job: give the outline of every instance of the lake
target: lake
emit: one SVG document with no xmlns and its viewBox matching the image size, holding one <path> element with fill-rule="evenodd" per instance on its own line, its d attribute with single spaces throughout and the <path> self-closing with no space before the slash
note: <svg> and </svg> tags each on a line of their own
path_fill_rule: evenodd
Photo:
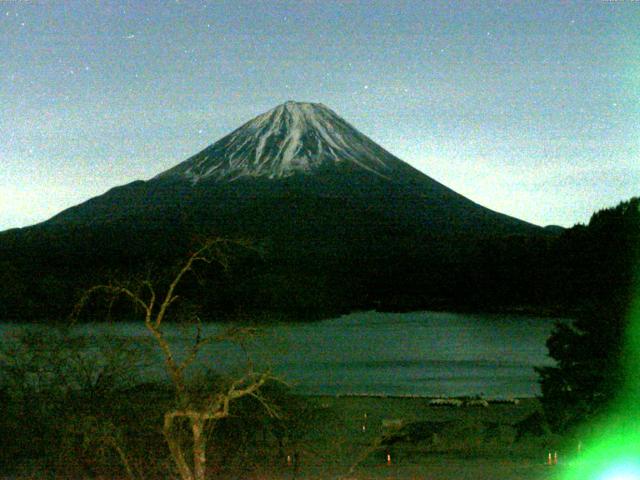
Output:
<svg viewBox="0 0 640 480">
<path fill-rule="evenodd" d="M 548 357 L 545 342 L 557 320 L 518 315 L 462 314 L 435 312 L 392 313 L 361 312 L 319 322 L 279 325 L 266 328 L 247 346 L 257 370 L 267 366 L 300 393 L 315 394 L 365 394 L 439 396 L 483 395 L 487 397 L 528 397 L 540 394 L 533 366 L 553 365 L 553 360 Z M 144 327 L 141 323 L 110 323 L 77 325 L 72 331 L 73 335 L 95 339 L 126 338 L 150 349 L 145 366 L 139 366 L 144 380 L 166 379 L 161 360 Z M 199 372 L 209 369 L 224 371 L 242 370 L 245 356 L 241 348 L 226 343 L 209 345 L 202 351 L 194 371 Z M 193 342 L 196 327 L 166 324 L 167 337 L 182 354 Z M 222 326 L 208 323 L 203 329 L 204 335 L 219 332 Z M 0 333 L 22 326 L 2 324 Z"/>
</svg>

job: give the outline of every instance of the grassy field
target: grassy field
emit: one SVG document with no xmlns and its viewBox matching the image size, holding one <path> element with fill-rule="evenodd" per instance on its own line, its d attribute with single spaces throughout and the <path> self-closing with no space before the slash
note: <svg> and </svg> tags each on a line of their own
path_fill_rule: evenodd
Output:
<svg viewBox="0 0 640 480">
<path fill-rule="evenodd" d="M 294 417 L 288 419 L 292 428 L 276 430 L 267 418 L 258 416 L 259 404 L 239 403 L 226 423 L 222 422 L 212 431 L 209 454 L 210 478 L 237 479 L 333 479 L 526 480 L 552 479 L 575 449 L 573 442 L 542 431 L 542 418 L 536 416 L 540 407 L 537 399 L 525 399 L 516 404 L 491 404 L 487 406 L 432 406 L 428 398 L 411 398 L 356 396 L 314 396 L 301 398 L 291 397 L 286 402 Z M 69 448 L 60 450 L 71 468 L 45 467 L 47 461 L 55 460 L 51 454 L 15 466 L 11 475 L 0 478 L 125 478 L 119 459 L 103 441 L 104 435 L 96 437 L 97 419 L 110 418 L 119 434 L 118 438 L 141 479 L 171 478 L 172 465 L 160 429 L 162 413 L 172 398 L 165 390 L 138 389 L 129 391 L 102 405 L 96 404 L 76 427 L 67 420 L 53 423 L 63 433 L 58 443 L 71 442 Z M 558 465 L 546 466 L 549 451 L 558 453 Z M 101 464 L 93 463 L 96 453 L 102 451 Z M 85 436 L 88 427 L 93 437 Z"/>
<path fill-rule="evenodd" d="M 283 478 L 289 478 L 416 479 L 444 480 L 482 479 L 549 479 L 554 477 L 561 465 L 567 443 L 552 435 L 537 432 L 535 412 L 540 409 L 536 399 L 525 399 L 516 404 L 492 404 L 488 406 L 434 407 L 424 398 L 362 397 L 313 397 L 312 401 L 327 412 L 323 422 L 309 425 L 308 440 L 300 447 L 298 472 L 292 465 Z M 559 465 L 547 466 L 548 452 L 558 452 Z"/>
</svg>

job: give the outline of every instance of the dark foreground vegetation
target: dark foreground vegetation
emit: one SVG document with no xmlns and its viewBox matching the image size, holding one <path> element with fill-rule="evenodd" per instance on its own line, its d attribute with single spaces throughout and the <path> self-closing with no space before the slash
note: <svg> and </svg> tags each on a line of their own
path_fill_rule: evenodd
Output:
<svg viewBox="0 0 640 480">
<path fill-rule="evenodd" d="M 599 272 L 590 281 L 586 277 L 589 268 L 584 268 L 584 283 L 590 286 L 589 293 L 572 323 L 557 323 L 547 342 L 549 355 L 556 361 L 555 365 L 538 369 L 542 395 L 541 400 L 546 419 L 553 430 L 560 433 L 576 432 L 594 425 L 620 408 L 621 400 L 626 400 L 624 411 L 617 414 L 624 422 L 625 414 L 631 420 L 631 413 L 640 400 L 637 380 L 639 347 L 637 338 L 640 316 L 640 201 L 636 198 L 615 208 L 596 213 L 588 226 L 574 232 L 593 265 L 597 265 Z"/>
<path fill-rule="evenodd" d="M 184 282 L 181 294 L 198 289 L 202 319 L 232 319 L 241 313 L 263 318 L 299 320 L 324 318 L 359 309 L 394 311 L 433 309 L 488 311 L 521 311 L 542 314 L 573 314 L 586 308 L 593 302 L 630 289 L 640 236 L 639 199 L 635 198 L 594 214 L 587 225 L 577 225 L 569 229 L 551 228 L 545 232 L 504 236 L 423 233 L 400 226 L 380 225 L 365 235 L 353 237 L 325 219 L 313 217 L 311 205 L 307 227 L 263 219 L 270 228 L 268 237 L 252 235 L 253 225 L 245 225 L 230 236 L 251 238 L 254 249 L 235 253 L 233 268 L 221 275 L 218 266 L 202 270 L 199 279 Z M 186 218 L 162 218 L 135 227 L 116 221 L 98 227 L 89 225 L 65 229 L 54 224 L 0 233 L 0 319 L 21 322 L 65 318 L 83 291 L 105 279 L 166 278 L 176 264 L 201 243 Z"/>
<path fill-rule="evenodd" d="M 85 338 L 70 339 L 61 333 L 40 331 L 21 332 L 12 339 L 5 339 L 0 366 L 0 433 L 0 473 L 24 475 L 33 478 L 125 478 L 132 479 L 179 478 L 178 473 L 162 429 L 165 413 L 175 407 L 175 390 L 171 384 L 142 384 L 137 381 L 136 368 L 140 361 L 140 349 L 124 344 L 116 345 L 113 338 L 95 346 Z M 308 402 L 289 393 L 287 388 L 277 382 L 262 385 L 260 398 L 247 396 L 234 402 L 229 416 L 207 425 L 204 433 L 208 438 L 206 479 L 218 474 L 245 477 L 264 470 L 276 471 L 287 465 L 286 458 L 308 436 L 305 424 L 318 422 L 319 411 Z M 189 397 L 212 396 L 228 388 L 229 380 L 212 373 L 188 380 Z M 179 419 L 173 429 L 174 439 L 184 445 L 185 455 L 192 458 L 191 429 L 188 421 Z M 278 415 L 274 416 L 263 407 L 266 402 Z"/>
</svg>

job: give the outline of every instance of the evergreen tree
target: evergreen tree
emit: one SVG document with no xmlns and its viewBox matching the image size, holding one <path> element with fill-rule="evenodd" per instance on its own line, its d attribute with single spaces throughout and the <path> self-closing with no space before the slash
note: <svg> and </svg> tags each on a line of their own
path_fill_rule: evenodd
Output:
<svg viewBox="0 0 640 480">
<path fill-rule="evenodd" d="M 574 260 L 574 271 L 582 272 L 582 277 L 576 284 L 589 299 L 587 306 L 572 324 L 558 323 L 547 342 L 549 354 L 557 362 L 554 367 L 537 368 L 540 378 L 543 405 L 548 421 L 557 430 L 565 430 L 600 413 L 621 390 L 623 379 L 622 360 L 628 309 L 631 301 L 630 294 L 633 290 L 634 268 L 637 264 L 640 241 L 640 198 L 634 198 L 611 209 L 599 211 L 593 215 L 588 226 L 579 228 L 580 235 L 566 234 L 565 239 L 576 242 L 567 248 Z M 579 266 L 575 259 L 581 260 Z"/>
</svg>

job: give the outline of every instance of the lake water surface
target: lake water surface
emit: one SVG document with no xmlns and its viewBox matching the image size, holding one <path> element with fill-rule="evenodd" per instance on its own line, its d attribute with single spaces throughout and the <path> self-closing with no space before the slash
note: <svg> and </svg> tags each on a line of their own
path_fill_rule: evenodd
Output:
<svg viewBox="0 0 640 480">
<path fill-rule="evenodd" d="M 461 314 L 435 312 L 393 313 L 362 312 L 320 322 L 279 325 L 266 328 L 248 347 L 257 370 L 269 366 L 275 374 L 283 377 L 297 392 L 315 394 L 361 394 L 450 396 L 482 394 L 487 397 L 524 397 L 539 394 L 539 388 L 533 366 L 553 365 L 544 344 L 556 320 L 516 315 Z M 122 323 L 84 324 L 73 327 L 73 334 L 98 339 L 118 337 L 148 345 L 150 352 L 142 372 L 145 380 L 165 379 L 161 358 L 141 323 Z M 245 357 L 241 348 L 227 344 L 212 344 L 203 349 L 194 371 L 210 369 L 224 371 L 241 370 Z M 193 343 L 195 327 L 166 324 L 169 339 L 179 352 L 184 352 Z M 220 331 L 220 324 L 204 325 L 204 335 Z M 0 332 L 22 327 L 0 324 Z"/>
</svg>

